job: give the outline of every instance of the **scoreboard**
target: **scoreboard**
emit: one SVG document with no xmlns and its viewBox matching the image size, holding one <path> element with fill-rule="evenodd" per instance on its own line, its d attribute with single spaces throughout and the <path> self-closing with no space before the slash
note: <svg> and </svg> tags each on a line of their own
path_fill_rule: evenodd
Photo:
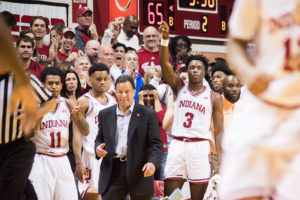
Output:
<svg viewBox="0 0 300 200">
<path fill-rule="evenodd" d="M 186 35 L 193 39 L 209 40 L 216 41 L 225 41 L 228 30 L 228 20 L 231 13 L 234 2 L 234 0 L 138 0 L 138 14 L 140 22 L 140 33 L 148 26 L 152 26 L 159 27 L 163 21 L 166 21 L 170 28 L 170 35 Z"/>
</svg>

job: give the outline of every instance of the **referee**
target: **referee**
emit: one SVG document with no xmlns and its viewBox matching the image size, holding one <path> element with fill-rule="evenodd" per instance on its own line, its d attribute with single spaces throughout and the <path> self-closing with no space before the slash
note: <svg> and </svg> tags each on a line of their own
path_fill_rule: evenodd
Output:
<svg viewBox="0 0 300 200">
<path fill-rule="evenodd" d="M 37 104 L 36 99 L 40 99 L 40 103 L 48 100 L 52 97 L 37 80 L 34 76 L 29 79 L 24 70 L 16 58 L 15 50 L 12 44 L 11 39 L 4 24 L 0 19 L 0 88 L 0 200 L 16 200 L 21 198 L 33 161 L 35 150 L 34 144 L 31 141 L 27 143 L 23 137 L 30 134 L 36 118 Z M 33 94 L 32 85 L 35 91 Z M 18 101 L 22 98 L 22 102 Z"/>
</svg>

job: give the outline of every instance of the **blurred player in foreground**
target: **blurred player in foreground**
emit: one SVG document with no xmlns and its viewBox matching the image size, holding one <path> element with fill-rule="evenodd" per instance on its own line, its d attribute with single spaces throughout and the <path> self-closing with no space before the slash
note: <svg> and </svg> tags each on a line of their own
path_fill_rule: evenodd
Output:
<svg viewBox="0 0 300 200">
<path fill-rule="evenodd" d="M 287 1 L 283 0 L 274 1 L 270 0 L 236 0 L 230 22 L 230 33 L 228 45 L 228 60 L 233 70 L 237 73 L 248 88 L 250 92 L 243 94 L 243 98 L 239 101 L 242 109 L 235 112 L 231 124 L 224 135 L 222 165 L 221 170 L 220 199 L 240 199 L 255 200 L 267 198 L 292 200 L 300 198 L 300 191 L 297 185 L 300 175 L 299 167 L 300 163 L 300 125 L 299 121 L 300 115 L 300 76 L 299 72 L 300 38 L 300 26 L 299 15 L 300 1 L 296 0 Z M 250 41 L 255 43 L 255 50 L 252 58 L 247 52 L 247 45 Z"/>
</svg>

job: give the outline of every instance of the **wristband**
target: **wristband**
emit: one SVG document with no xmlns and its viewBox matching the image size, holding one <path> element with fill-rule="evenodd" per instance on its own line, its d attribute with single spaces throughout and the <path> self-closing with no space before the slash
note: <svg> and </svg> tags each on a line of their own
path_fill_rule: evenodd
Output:
<svg viewBox="0 0 300 200">
<path fill-rule="evenodd" d="M 169 39 L 161 39 L 161 46 L 163 46 L 168 47 L 169 41 Z"/>
</svg>

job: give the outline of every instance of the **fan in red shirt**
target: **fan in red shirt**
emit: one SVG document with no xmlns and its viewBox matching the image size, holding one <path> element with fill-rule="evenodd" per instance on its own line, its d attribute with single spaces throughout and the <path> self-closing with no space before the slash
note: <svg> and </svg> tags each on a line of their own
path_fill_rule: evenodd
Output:
<svg viewBox="0 0 300 200">
<path fill-rule="evenodd" d="M 59 50 L 57 50 L 57 54 L 58 58 L 60 61 L 64 61 L 66 60 L 72 62 L 78 57 L 78 49 L 75 47 L 74 46 L 76 42 L 76 38 L 75 31 L 71 28 L 65 28 L 63 31 L 62 35 L 61 46 Z"/>
<path fill-rule="evenodd" d="M 159 62 L 159 34 L 156 28 L 152 26 L 148 26 L 144 31 L 143 37 L 144 47 L 138 51 L 137 52 L 139 59 L 139 74 L 140 74 L 144 77 L 145 72 L 150 68 L 162 69 L 161 68 Z M 172 63 L 171 57 L 170 57 L 168 62 Z"/>
<path fill-rule="evenodd" d="M 48 24 L 45 18 L 41 16 L 34 16 L 30 24 L 30 26 L 31 30 L 35 33 L 36 37 L 37 44 L 37 48 L 39 55 L 42 60 L 47 60 L 47 59 L 49 55 L 49 48 L 51 47 L 44 44 L 43 43 L 43 39 L 47 32 L 48 28 Z"/>
<path fill-rule="evenodd" d="M 38 63 L 32 60 L 31 59 L 33 55 L 34 42 L 33 41 L 30 37 L 26 36 L 22 37 L 19 37 L 16 42 L 17 51 L 18 55 L 22 61 L 23 63 L 24 69 L 28 71 L 30 73 L 34 75 L 38 78 L 40 79 L 41 70 L 42 71 L 47 67 L 38 64 Z"/>
</svg>

